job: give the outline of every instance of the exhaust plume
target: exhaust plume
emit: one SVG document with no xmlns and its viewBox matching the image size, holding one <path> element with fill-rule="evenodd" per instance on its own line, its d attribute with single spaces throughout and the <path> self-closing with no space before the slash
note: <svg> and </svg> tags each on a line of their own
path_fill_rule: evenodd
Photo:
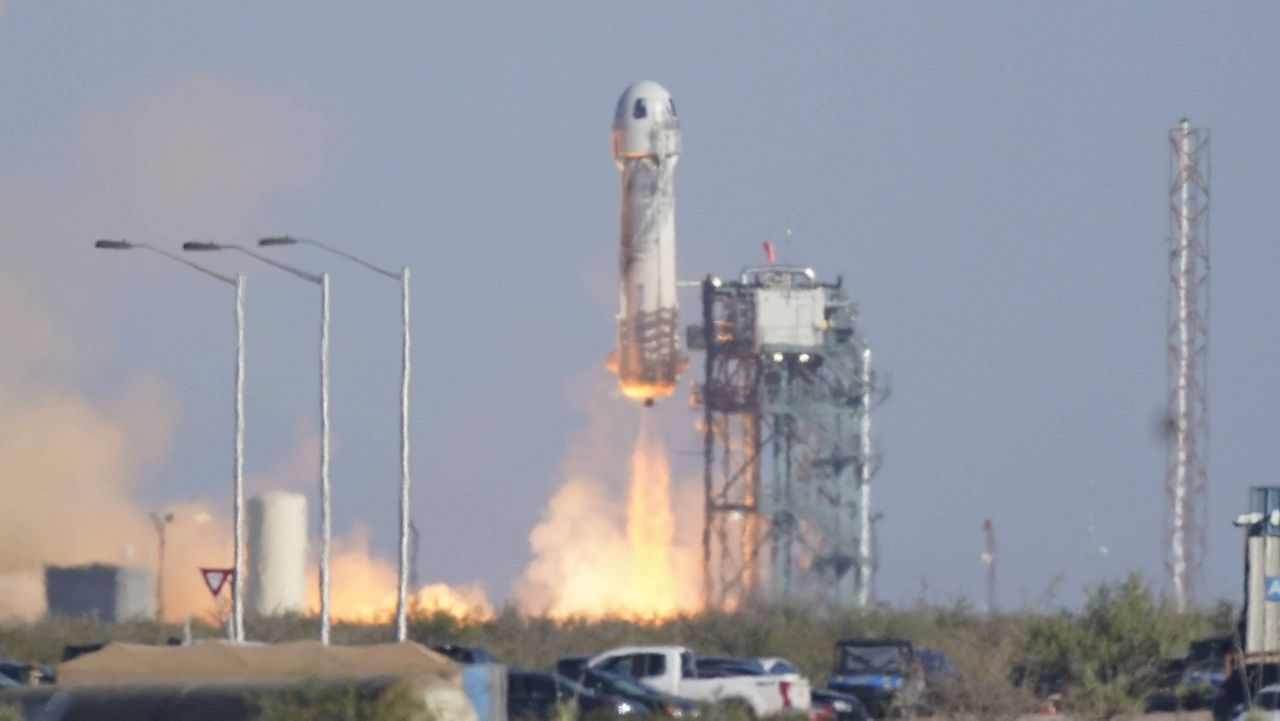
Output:
<svg viewBox="0 0 1280 721">
<path fill-rule="evenodd" d="M 612 498 L 601 481 L 588 473 L 574 474 L 551 498 L 542 519 L 529 536 L 534 557 L 517 586 L 518 603 L 525 612 L 556 617 L 614 617 L 641 620 L 657 620 L 696 610 L 700 607 L 696 548 L 679 542 L 670 469 L 660 435 L 650 427 L 652 413 L 644 413 L 631 457 L 625 506 Z M 582 466 L 581 458 L 569 458 L 568 466 Z M 603 434 L 601 427 L 589 429 L 592 436 Z"/>
</svg>

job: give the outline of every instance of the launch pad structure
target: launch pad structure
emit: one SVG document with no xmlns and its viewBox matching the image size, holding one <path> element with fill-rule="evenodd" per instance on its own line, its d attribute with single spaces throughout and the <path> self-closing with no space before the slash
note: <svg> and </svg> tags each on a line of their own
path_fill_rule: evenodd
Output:
<svg viewBox="0 0 1280 721">
<path fill-rule="evenodd" d="M 745 270 L 735 282 L 709 276 L 701 282 L 702 324 L 688 328 L 688 349 L 704 353 L 704 378 L 695 384 L 693 401 L 703 409 L 705 515 L 702 540 L 704 597 L 707 607 L 732 608 L 751 600 L 834 608 L 866 606 L 870 598 L 872 569 L 870 483 L 875 464 L 870 442 L 870 410 L 875 394 L 869 347 L 859 331 L 856 306 L 846 295 L 840 279 L 831 284 L 818 281 L 812 268 L 772 265 Z"/>
</svg>

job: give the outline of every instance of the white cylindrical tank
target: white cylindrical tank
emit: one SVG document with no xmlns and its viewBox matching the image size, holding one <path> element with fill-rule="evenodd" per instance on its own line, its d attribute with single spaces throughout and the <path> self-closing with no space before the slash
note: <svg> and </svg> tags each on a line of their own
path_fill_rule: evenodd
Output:
<svg viewBox="0 0 1280 721">
<path fill-rule="evenodd" d="M 248 592 L 251 611 L 257 615 L 276 615 L 286 613 L 301 613 L 305 611 L 306 564 L 307 558 L 307 502 L 303 494 L 280 491 L 271 491 L 250 499 L 248 506 L 248 549 L 249 553 Z"/>
<path fill-rule="evenodd" d="M 681 139 L 674 101 L 668 91 L 657 83 L 646 81 L 630 85 L 617 103 L 612 129 L 613 151 L 621 182 L 620 235 L 620 308 L 617 320 L 617 345 L 608 365 L 617 373 L 621 389 L 625 396 L 651 404 L 655 398 L 671 395 L 686 361 L 679 353 L 676 291 L 674 170 L 680 155 Z"/>
</svg>

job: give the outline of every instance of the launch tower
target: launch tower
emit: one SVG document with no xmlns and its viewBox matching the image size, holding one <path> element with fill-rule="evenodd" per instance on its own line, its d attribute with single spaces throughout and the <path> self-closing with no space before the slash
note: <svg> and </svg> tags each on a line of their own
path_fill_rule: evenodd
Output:
<svg viewBox="0 0 1280 721">
<path fill-rule="evenodd" d="M 874 391 L 868 346 L 858 330 L 856 306 L 846 297 L 841 281 L 820 283 L 811 269 L 786 265 L 747 269 L 735 282 L 708 276 L 702 283 L 702 325 L 688 328 L 688 348 L 704 353 L 704 378 L 695 388 L 694 402 L 703 408 L 705 517 L 702 541 L 705 598 L 709 607 L 730 607 L 753 598 L 783 603 L 800 602 L 836 607 L 864 606 L 873 565 L 869 509 L 873 460 L 869 439 L 869 411 Z"/>
</svg>

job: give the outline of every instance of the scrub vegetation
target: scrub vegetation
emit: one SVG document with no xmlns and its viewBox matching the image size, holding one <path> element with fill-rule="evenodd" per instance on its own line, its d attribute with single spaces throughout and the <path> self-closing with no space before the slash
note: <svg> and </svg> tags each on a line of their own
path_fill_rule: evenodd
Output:
<svg viewBox="0 0 1280 721">
<path fill-rule="evenodd" d="M 405 688 L 394 686 L 378 694 L 363 693 L 355 684 L 340 686 L 318 682 L 307 682 L 295 688 L 273 693 L 254 700 L 254 705 L 260 708 L 260 721 L 418 721 L 428 717 L 425 705 Z"/>
<path fill-rule="evenodd" d="M 1079 610 L 980 612 L 963 601 L 944 607 L 921 605 L 914 608 L 822 613 L 805 608 L 752 606 L 732 612 L 711 611 L 656 622 L 528 617 L 509 607 L 487 620 L 460 620 L 444 614 L 412 616 L 410 638 L 427 643 L 448 643 L 482 646 L 507 665 L 525 668 L 548 668 L 563 655 L 594 653 L 614 646 L 636 644 L 681 644 L 707 655 L 781 656 L 790 660 L 817 685 L 824 684 L 832 664 L 834 641 L 851 637 L 901 637 L 920 647 L 944 650 L 956 668 L 950 680 L 936 684 L 936 711 L 991 719 L 1010 718 L 1033 710 L 1050 688 L 1065 688 L 1064 705 L 1076 718 L 1109 718 L 1141 711 L 1143 699 L 1156 681 L 1160 660 L 1183 653 L 1192 638 L 1234 634 L 1238 612 L 1228 603 L 1180 614 L 1142 578 L 1134 574 L 1123 581 L 1091 588 Z M 49 663 L 59 661 L 64 645 L 117 639 L 160 644 L 183 633 L 179 625 L 146 623 L 105 626 L 83 619 L 53 618 L 30 624 L 0 626 L 0 651 L 13 658 Z M 249 638 L 272 641 L 313 638 L 317 623 L 309 617 L 255 619 L 246 628 Z M 336 624 L 332 635 L 334 643 L 371 643 L 391 640 L 390 623 L 379 625 Z M 195 623 L 192 634 L 198 638 L 220 637 L 218 624 Z M 1050 596 L 1041 606 L 1056 605 Z"/>
</svg>

